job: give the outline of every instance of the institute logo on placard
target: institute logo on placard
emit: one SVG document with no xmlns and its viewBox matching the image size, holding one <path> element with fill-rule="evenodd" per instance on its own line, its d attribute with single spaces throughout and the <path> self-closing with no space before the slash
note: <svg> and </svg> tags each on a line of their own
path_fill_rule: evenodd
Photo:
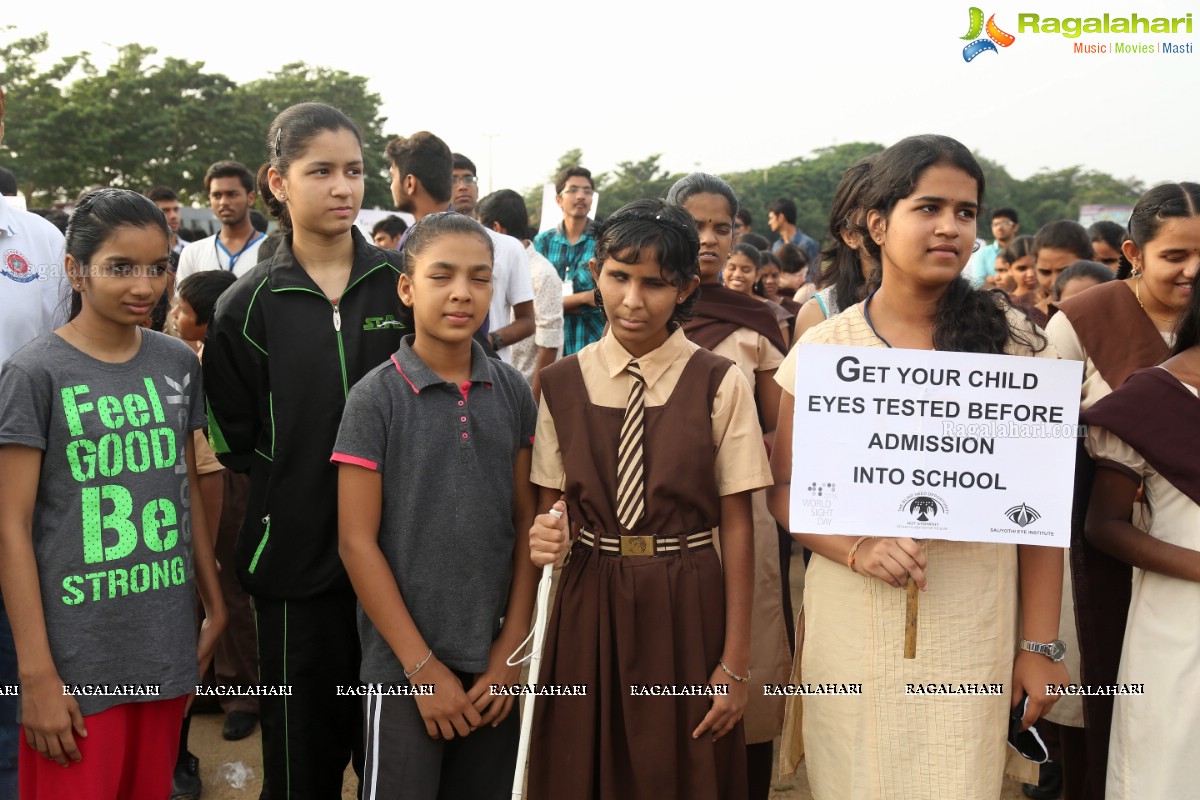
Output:
<svg viewBox="0 0 1200 800">
<path fill-rule="evenodd" d="M 33 269 L 25 256 L 17 250 L 4 251 L 2 264 L 0 269 L 6 277 L 19 283 L 28 283 L 37 278 L 37 272 Z"/>
<path fill-rule="evenodd" d="M 1011 521 L 1022 528 L 1024 528 L 1041 518 L 1041 514 L 1036 510 L 1026 504 L 1022 503 L 1009 509 L 1005 512 L 1005 516 Z"/>
<path fill-rule="evenodd" d="M 994 14 L 987 18 L 986 25 L 984 21 L 984 13 L 979 7 L 969 7 L 969 28 L 967 34 L 959 38 L 970 41 L 962 50 L 964 61 L 969 63 L 984 52 L 999 52 L 997 46 L 1006 48 L 1014 43 L 1015 37 L 999 28 L 996 23 Z M 980 34 L 987 34 L 983 38 Z"/>
<path fill-rule="evenodd" d="M 901 516 L 900 527 L 928 530 L 947 530 L 945 519 L 949 512 L 949 506 L 941 496 L 933 493 L 917 493 L 906 496 L 897 509 Z"/>
</svg>

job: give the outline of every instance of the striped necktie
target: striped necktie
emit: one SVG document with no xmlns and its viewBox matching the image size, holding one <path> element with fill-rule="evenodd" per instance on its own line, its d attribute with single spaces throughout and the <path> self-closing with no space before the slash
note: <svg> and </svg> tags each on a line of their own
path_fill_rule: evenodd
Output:
<svg viewBox="0 0 1200 800">
<path fill-rule="evenodd" d="M 644 413 L 644 378 L 637 362 L 633 361 L 625 368 L 632 378 L 630 392 L 623 420 L 618 451 L 618 474 L 617 515 L 620 525 L 627 531 L 632 530 L 644 514 L 644 480 L 643 457 Z"/>
</svg>

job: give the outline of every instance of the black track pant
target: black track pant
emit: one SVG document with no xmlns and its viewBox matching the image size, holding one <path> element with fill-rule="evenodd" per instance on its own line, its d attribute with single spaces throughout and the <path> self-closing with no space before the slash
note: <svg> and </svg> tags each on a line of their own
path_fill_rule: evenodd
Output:
<svg viewBox="0 0 1200 800">
<path fill-rule="evenodd" d="M 351 694 L 339 696 L 337 686 L 357 686 L 361 656 L 356 624 L 356 598 L 350 591 L 337 591 L 306 599 L 285 601 L 255 598 L 261 686 L 291 687 L 291 696 L 262 696 L 260 702 L 264 774 L 263 800 L 339 800 L 347 762 L 361 778 L 363 758 L 362 698 Z"/>
</svg>

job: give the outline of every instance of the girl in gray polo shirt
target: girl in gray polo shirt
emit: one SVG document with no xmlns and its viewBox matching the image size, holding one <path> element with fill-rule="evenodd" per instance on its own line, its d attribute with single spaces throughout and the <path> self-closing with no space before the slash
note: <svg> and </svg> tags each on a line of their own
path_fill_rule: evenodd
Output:
<svg viewBox="0 0 1200 800">
<path fill-rule="evenodd" d="M 534 514 L 534 493 L 528 477 L 536 410 L 529 387 L 518 370 L 488 355 L 471 338 L 485 319 L 491 299 L 492 245 L 483 227 L 467 217 L 445 212 L 422 218 L 407 239 L 398 293 L 413 312 L 415 334 L 405 337 L 392 358 L 362 378 L 349 393 L 332 459 L 339 467 L 339 551 L 359 599 L 358 621 L 363 657 L 366 756 L 363 797 L 450 798 L 508 798 L 509 785 L 496 777 L 513 774 L 519 730 L 512 695 L 495 689 L 516 684 L 521 670 L 505 663 L 528 633 L 537 578 L 523 541 L 515 533 L 529 530 Z"/>
</svg>

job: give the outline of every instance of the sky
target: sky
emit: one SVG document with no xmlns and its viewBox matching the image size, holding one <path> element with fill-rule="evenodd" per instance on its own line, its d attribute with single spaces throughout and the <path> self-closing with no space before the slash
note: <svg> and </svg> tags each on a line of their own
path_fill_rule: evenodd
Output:
<svg viewBox="0 0 1200 800">
<path fill-rule="evenodd" d="M 239 82 L 261 78 L 282 64 L 299 60 L 367 76 L 382 100 L 388 134 L 431 130 L 477 163 L 482 189 L 525 188 L 544 182 L 562 152 L 581 147 L 584 165 L 598 172 L 657 153 L 670 171 L 730 172 L 767 167 L 836 143 L 868 140 L 888 145 L 909 134 L 932 132 L 950 135 L 1024 179 L 1040 169 L 1077 165 L 1151 183 L 1200 179 L 1196 142 L 1200 110 L 1200 6 L 1183 0 L 987 0 L 973 0 L 1013 42 L 964 61 L 972 2 L 885 3 L 865 0 L 801 3 L 782 0 L 742 0 L 736 3 L 610 0 L 599 3 L 541 0 L 408 2 L 188 4 L 121 0 L 119 12 L 91 1 L 5 2 L 6 38 L 47 31 L 53 59 L 86 50 L 101 67 L 111 62 L 120 44 L 155 46 L 160 54 L 198 62 Z M 1020 28 L 1018 16 L 1036 14 L 1042 29 L 1047 18 L 1183 17 L 1194 8 L 1193 33 L 1064 35 Z M 1160 49 L 1163 42 L 1189 46 L 1193 53 L 1075 53 L 1073 45 L 1148 45 Z"/>
</svg>

